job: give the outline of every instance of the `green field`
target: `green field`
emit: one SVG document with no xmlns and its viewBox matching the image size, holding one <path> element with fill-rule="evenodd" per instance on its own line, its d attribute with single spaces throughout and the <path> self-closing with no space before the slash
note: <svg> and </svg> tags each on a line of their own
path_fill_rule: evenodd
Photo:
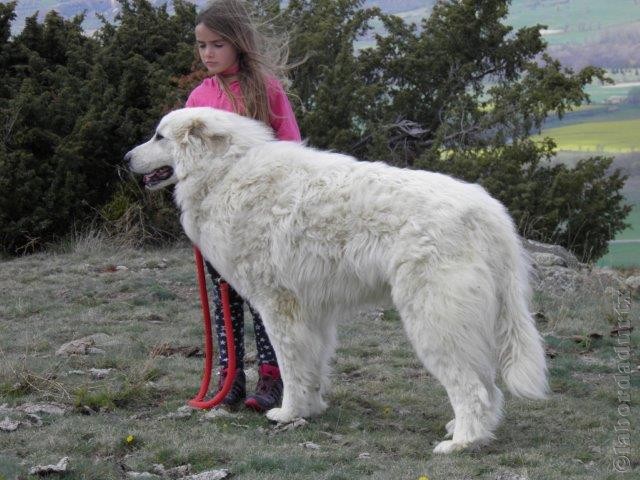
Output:
<svg viewBox="0 0 640 480">
<path fill-rule="evenodd" d="M 629 13 L 637 11 L 637 5 L 634 0 L 616 0 L 614 8 L 608 2 L 589 0 L 569 0 L 565 2 L 554 0 L 540 0 L 536 2 L 529 0 L 513 0 L 509 10 L 506 22 L 517 29 L 538 24 L 547 25 L 547 33 L 544 39 L 551 45 L 570 43 L 584 43 L 592 41 L 607 30 L 639 21 L 640 15 L 633 16 Z M 425 7 L 397 14 L 408 22 L 419 24 L 422 18 L 427 17 L 431 13 L 432 2 L 428 2 Z"/>
<path fill-rule="evenodd" d="M 621 120 L 602 122 L 589 122 L 558 127 L 543 130 L 543 135 L 553 138 L 556 142 L 559 150 L 564 150 L 584 152 L 630 153 L 640 151 L 640 118 L 631 120 Z M 540 139 L 540 135 L 533 138 Z"/>
<path fill-rule="evenodd" d="M 609 102 L 614 98 L 626 98 L 632 88 L 640 86 L 640 76 L 630 76 L 626 81 L 616 79 L 616 85 L 601 85 L 598 83 L 586 86 L 584 91 L 589 95 L 591 103 L 604 103 Z M 612 76 L 609 71 L 607 75 Z"/>
<path fill-rule="evenodd" d="M 545 122 L 544 128 L 548 129 L 567 126 L 580 123 L 595 122 L 624 121 L 622 120 L 640 120 L 640 105 L 622 105 L 616 106 L 596 104 L 588 104 L 582 106 L 576 110 L 568 113 L 561 119 L 554 117 L 548 118 Z"/>
<path fill-rule="evenodd" d="M 640 240 L 635 243 L 615 243 L 610 245 L 608 253 L 597 262 L 598 267 L 612 267 L 621 268 L 640 267 Z"/>
<path fill-rule="evenodd" d="M 636 240 L 640 241 L 640 205 L 634 205 L 633 209 L 625 221 L 630 224 L 630 227 L 616 236 L 616 240 L 624 240 L 622 241 Z"/>
<path fill-rule="evenodd" d="M 543 0 L 534 3 L 530 0 L 513 0 L 508 18 L 508 23 L 516 28 L 538 24 L 546 25 L 548 29 L 557 33 L 544 36 L 549 44 L 582 43 L 593 41 L 606 29 L 632 23 L 640 19 L 640 15 L 630 15 L 630 12 L 638 12 L 638 6 L 634 0 L 617 0 L 613 2 L 586 0 L 571 0 L 563 2 L 556 0 Z"/>
<path fill-rule="evenodd" d="M 566 158 L 560 161 L 572 163 L 575 159 L 593 154 L 600 154 L 622 158 L 619 154 L 634 152 L 640 157 L 640 108 L 636 106 L 615 106 L 587 105 L 576 111 L 569 114 L 561 120 L 554 119 L 547 122 L 547 126 L 536 139 L 546 136 L 553 138 L 557 143 L 560 156 Z M 616 235 L 615 242 L 610 244 L 608 254 L 598 261 L 598 266 L 633 267 L 640 266 L 640 203 L 635 186 L 638 182 L 637 160 L 627 157 L 627 161 L 619 161 L 615 164 L 630 176 L 624 191 L 627 202 L 635 205 L 626 221 L 631 227 Z"/>
<path fill-rule="evenodd" d="M 610 244 L 608 254 L 606 255 L 597 262 L 598 266 L 619 267 L 640 267 L 640 205 L 635 205 L 629 216 L 625 219 L 631 226 L 617 235 L 614 243 Z"/>
</svg>

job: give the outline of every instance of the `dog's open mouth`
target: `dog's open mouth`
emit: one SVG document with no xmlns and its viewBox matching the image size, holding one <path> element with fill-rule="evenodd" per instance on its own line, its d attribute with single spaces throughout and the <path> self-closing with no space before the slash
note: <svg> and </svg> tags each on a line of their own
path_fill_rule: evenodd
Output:
<svg viewBox="0 0 640 480">
<path fill-rule="evenodd" d="M 148 187 L 152 187 L 170 178 L 173 174 L 173 168 L 169 166 L 164 166 L 149 173 L 143 176 L 143 183 Z"/>
</svg>

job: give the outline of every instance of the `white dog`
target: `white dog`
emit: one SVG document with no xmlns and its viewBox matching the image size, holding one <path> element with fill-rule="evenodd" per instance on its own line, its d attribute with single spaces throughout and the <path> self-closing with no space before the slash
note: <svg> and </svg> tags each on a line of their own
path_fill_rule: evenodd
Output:
<svg viewBox="0 0 640 480">
<path fill-rule="evenodd" d="M 216 270 L 259 311 L 277 355 L 284 384 L 283 406 L 268 411 L 268 419 L 281 422 L 322 413 L 328 407 L 323 398 L 331 359 L 336 347 L 336 323 L 362 305 L 391 301 L 401 316 L 406 333 L 426 369 L 445 386 L 456 417 L 446 425 L 451 439 L 440 442 L 433 451 L 446 454 L 490 440 L 501 416 L 503 396 L 495 383 L 498 369 L 512 394 L 533 399 L 544 398 L 548 392 L 543 344 L 529 312 L 528 262 L 506 209 L 477 185 L 465 183 L 441 174 L 395 168 L 382 163 L 361 162 L 342 154 L 322 152 L 297 143 L 276 141 L 268 127 L 249 118 L 209 108 L 191 108 L 172 112 L 162 119 L 153 138 L 126 154 L 132 171 L 143 175 L 149 189 L 175 183 L 175 194 L 185 232 Z"/>
</svg>

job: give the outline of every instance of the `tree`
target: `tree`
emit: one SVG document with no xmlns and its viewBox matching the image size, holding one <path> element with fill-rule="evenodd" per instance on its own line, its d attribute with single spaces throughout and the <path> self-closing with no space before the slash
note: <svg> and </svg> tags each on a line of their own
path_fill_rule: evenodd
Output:
<svg viewBox="0 0 640 480">
<path fill-rule="evenodd" d="M 0 117 L 4 132 L 0 148 L 0 248 L 7 254 L 36 249 L 69 233 L 73 226 L 91 220 L 113 197 L 120 201 L 124 192 L 131 194 L 137 189 L 122 189 L 118 174 L 124 153 L 151 132 L 159 117 L 176 103 L 177 95 L 173 77 L 191 70 L 193 46 L 192 33 L 196 7 L 177 0 L 174 15 L 169 15 L 166 6 L 154 7 L 146 0 L 126 0 L 116 25 L 105 24 L 94 38 L 87 37 L 81 29 L 82 15 L 68 21 L 51 11 L 40 24 L 35 16 L 28 18 L 22 32 L 13 39 L 1 36 L 0 41 L 3 83 L 0 89 Z M 0 32 L 7 31 L 14 17 L 15 3 L 0 7 Z"/>
<path fill-rule="evenodd" d="M 587 159 L 572 169 L 553 165 L 553 143 L 548 141 L 536 146 L 527 138 L 539 129 L 548 115 L 561 116 L 589 99 L 583 88 L 595 79 L 607 81 L 604 70 L 588 66 L 576 73 L 549 57 L 538 25 L 515 31 L 504 23 L 510 2 L 506 0 L 443 0 L 436 4 L 430 17 L 417 26 L 405 24 L 400 18 L 360 9 L 361 1 L 334 2 L 342 8 L 335 17 L 304 2 L 291 2 L 298 50 L 305 51 L 317 38 L 317 45 L 327 45 L 326 54 L 317 58 L 294 82 L 295 91 L 310 111 L 322 112 L 302 128 L 313 145 L 347 151 L 363 159 L 381 159 L 400 166 L 441 171 L 469 181 L 481 183 L 510 209 L 523 233 L 541 240 L 558 242 L 574 250 L 584 261 L 596 258 L 606 252 L 606 241 L 623 228 L 629 208 L 623 205 L 620 191 L 625 179 L 618 173 L 609 176 L 606 169 L 612 161 L 603 158 Z M 375 16 L 383 23 L 385 32 L 375 35 L 376 46 L 355 53 L 354 43 Z M 546 190 L 546 185 L 564 185 L 557 189 Z M 350 52 L 358 58 L 344 59 Z M 340 29 L 349 33 L 339 36 Z M 600 201 L 590 203 L 596 196 Z"/>
<path fill-rule="evenodd" d="M 537 239 L 560 242 L 588 261 L 604 253 L 607 240 L 623 228 L 628 210 L 619 194 L 625 178 L 609 171 L 611 160 L 599 157 L 582 160 L 574 168 L 553 164 L 554 144 L 550 139 L 537 144 L 528 139 L 550 114 L 560 116 L 588 99 L 583 87 L 595 79 L 605 80 L 604 71 L 590 66 L 574 73 L 547 55 L 539 25 L 515 31 L 504 23 L 509 0 L 440 0 L 419 27 L 363 6 L 363 0 L 291 0 L 284 6 L 276 0 L 253 0 L 259 15 L 274 18 L 274 27 L 290 33 L 292 99 L 304 137 L 314 146 L 350 153 L 364 160 L 382 159 L 395 165 L 441 171 L 482 185 L 509 208 L 522 234 Z M 82 16 L 66 21 L 53 12 L 41 23 L 32 16 L 20 35 L 9 37 L 16 3 L 0 4 L 0 250 L 13 254 L 28 245 L 35 248 L 66 234 L 74 223 L 83 223 L 99 212 L 108 220 L 130 217 L 128 207 L 158 225 L 172 216 L 157 210 L 131 181 L 123 185 L 118 175 L 123 154 L 150 134 L 162 114 L 184 103 L 187 92 L 201 79 L 193 48 L 194 4 L 176 0 L 173 15 L 165 5 L 155 7 L 147 0 L 121 0 L 122 10 L 113 25 L 103 19 L 103 25 L 92 38 L 81 31 Z M 374 23 L 384 30 L 374 34 Z"/>
<path fill-rule="evenodd" d="M 333 148 L 347 152 L 361 135 L 357 125 L 364 123 L 364 114 L 371 95 L 378 88 L 365 85 L 359 81 L 358 63 L 354 43 L 370 29 L 369 22 L 380 13 L 377 9 L 362 9 L 363 0 L 291 0 L 283 16 L 287 22 L 287 30 L 292 32 L 291 55 L 295 63 L 301 62 L 291 73 L 294 102 L 301 129 L 313 144 L 321 148 Z"/>
<path fill-rule="evenodd" d="M 83 198 L 88 189 L 86 176 L 80 167 L 79 159 L 65 152 L 64 139 L 73 132 L 76 116 L 80 115 L 86 103 L 83 99 L 83 81 L 87 72 L 85 59 L 92 59 L 95 43 L 84 35 L 80 27 L 82 16 L 66 21 L 55 13 L 49 13 L 40 25 L 34 16 L 28 19 L 24 30 L 14 41 L 8 40 L 3 47 L 3 52 L 10 52 L 7 60 L 11 74 L 6 74 L 6 85 L 12 86 L 2 91 L 0 102 L 0 117 L 5 130 L 0 147 L 0 178 L 3 194 L 0 198 L 0 238 L 3 250 L 13 253 L 27 246 L 32 247 L 68 232 L 69 223 L 83 215 L 88 207 L 77 198 Z M 13 18 L 14 3 L 5 14 L 5 18 Z"/>
</svg>

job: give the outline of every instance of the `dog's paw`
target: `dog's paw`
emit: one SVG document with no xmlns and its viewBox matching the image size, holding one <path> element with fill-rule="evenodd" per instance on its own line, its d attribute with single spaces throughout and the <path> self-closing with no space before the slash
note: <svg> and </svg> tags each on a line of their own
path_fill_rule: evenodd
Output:
<svg viewBox="0 0 640 480">
<path fill-rule="evenodd" d="M 273 408 L 266 413 L 266 417 L 270 420 L 280 423 L 289 423 L 296 419 L 300 417 L 290 410 L 287 410 L 283 408 Z"/>
<path fill-rule="evenodd" d="M 467 444 L 458 442 L 454 442 L 453 440 L 446 440 L 441 442 L 434 448 L 433 452 L 437 454 L 449 454 L 463 450 L 467 448 Z"/>
</svg>

